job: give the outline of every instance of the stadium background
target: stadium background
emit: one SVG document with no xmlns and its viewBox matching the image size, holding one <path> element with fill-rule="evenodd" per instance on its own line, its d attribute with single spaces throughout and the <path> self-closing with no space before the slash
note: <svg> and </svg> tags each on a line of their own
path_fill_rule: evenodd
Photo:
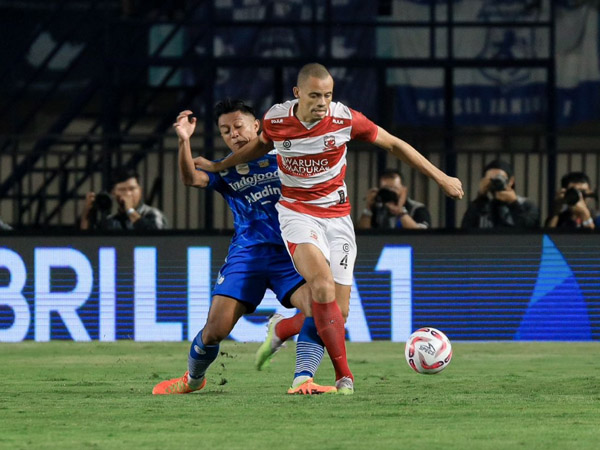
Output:
<svg viewBox="0 0 600 450">
<path fill-rule="evenodd" d="M 514 164 L 518 193 L 534 199 L 545 218 L 561 175 L 572 170 L 586 170 L 596 188 L 599 180 L 600 69 L 597 1 L 400 0 L 368 2 L 353 0 L 222 1 L 192 0 L 172 2 L 0 0 L 0 131 L 0 217 L 18 230 L 0 237 L 0 340 L 101 338 L 100 320 L 98 263 L 101 250 L 118 270 L 115 286 L 115 339 L 136 338 L 135 308 L 154 308 L 144 319 L 157 334 L 137 336 L 142 340 L 188 338 L 188 249 L 210 249 L 211 255 L 208 286 L 213 282 L 226 250 L 227 234 L 209 234 L 231 228 L 232 219 L 220 197 L 187 189 L 177 179 L 176 138 L 170 127 L 178 111 L 191 107 L 201 120 L 193 148 L 209 157 L 220 157 L 225 151 L 215 133 L 211 107 L 223 96 L 247 98 L 260 111 L 290 95 L 298 67 L 315 59 L 330 68 L 336 81 L 335 96 L 408 141 L 440 167 L 462 178 L 468 199 L 474 198 L 483 165 L 498 156 Z M 452 339 L 523 339 L 598 340 L 598 235 L 542 234 L 465 234 L 454 231 L 468 203 L 447 201 L 434 184 L 367 145 L 356 144 L 350 147 L 348 183 L 355 218 L 362 208 L 364 194 L 384 167 L 401 167 L 413 197 L 429 205 L 435 227 L 446 231 L 360 236 L 354 299 L 365 313 L 348 327 L 350 340 L 386 339 L 403 340 L 408 328 L 427 324 L 444 329 Z M 133 237 L 79 236 L 74 228 L 86 192 L 106 188 L 112 168 L 123 165 L 136 168 L 141 173 L 148 203 L 163 209 L 177 233 Z M 156 249 L 158 271 L 135 291 L 135 251 Z M 406 259 L 413 269 L 405 278 L 410 292 L 395 292 L 394 275 Z M 263 324 L 271 302 L 262 315 L 248 318 L 238 340 L 254 340 L 252 324 Z M 78 288 L 77 270 L 85 259 L 91 265 L 90 289 Z M 155 298 L 143 290 L 157 277 Z M 75 312 L 68 318 L 55 310 L 70 307 Z M 393 309 L 406 313 L 396 321 Z M 206 308 L 210 292 L 202 292 Z"/>
</svg>

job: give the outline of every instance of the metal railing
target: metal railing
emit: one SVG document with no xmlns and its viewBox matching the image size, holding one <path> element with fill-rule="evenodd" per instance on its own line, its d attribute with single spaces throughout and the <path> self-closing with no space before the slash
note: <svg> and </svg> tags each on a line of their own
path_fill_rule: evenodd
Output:
<svg viewBox="0 0 600 450">
<path fill-rule="evenodd" d="M 519 160 L 541 176 L 525 175 L 516 183 L 526 190 L 519 193 L 536 197 L 543 211 L 547 208 L 560 174 L 555 115 L 554 2 L 541 2 L 548 7 L 543 19 L 536 21 L 460 21 L 455 18 L 453 2 L 430 2 L 427 20 L 369 20 L 351 15 L 339 16 L 333 0 L 302 2 L 308 14 L 300 18 L 253 20 L 221 17 L 216 0 L 189 0 L 175 20 L 163 18 L 160 8 L 153 17 L 128 18 L 107 6 L 108 2 L 81 0 L 69 28 L 64 30 L 37 69 L 22 81 L 18 76 L 26 63 L 24 54 L 0 75 L 16 84 L 7 101 L 0 102 L 0 128 L 10 134 L 0 137 L 0 215 L 18 226 L 66 225 L 78 215 L 81 199 L 86 191 L 106 188 L 111 170 L 120 165 L 138 168 L 148 191 L 157 193 L 155 206 L 164 206 L 175 228 L 220 228 L 231 223 L 212 194 L 182 192 L 176 180 L 175 147 L 165 136 L 178 110 L 194 106 L 204 130 L 213 130 L 213 108 L 219 70 L 242 71 L 250 79 L 261 71 L 268 71 L 272 80 L 267 96 L 277 102 L 287 96 L 289 72 L 317 59 L 328 67 L 366 70 L 376 81 L 377 110 L 372 119 L 387 129 L 395 130 L 385 76 L 393 68 L 425 68 L 443 71 L 444 84 L 444 121 L 441 130 L 397 131 L 447 172 L 468 178 L 467 191 L 472 198 L 472 186 L 481 162 L 491 155 L 503 154 L 520 166 Z M 454 98 L 454 71 L 469 68 L 526 68 L 542 69 L 546 74 L 547 111 L 545 120 L 529 134 L 536 143 L 526 148 L 510 148 L 500 136 L 479 150 L 462 144 L 464 133 L 455 123 Z M 545 29 L 549 35 L 547 56 L 515 59 L 486 59 L 456 56 L 455 37 L 460 30 L 478 27 Z M 430 52 L 422 57 L 396 58 L 368 54 L 341 56 L 333 52 L 333 40 L 338 30 L 428 30 Z M 273 33 L 284 29 L 299 33 L 309 30 L 307 51 L 285 56 L 263 55 L 254 48 L 250 53 L 233 56 L 215 51 L 219 31 Z M 376 175 L 386 167 L 399 164 L 357 143 L 349 155 L 348 181 L 357 214 L 366 186 L 376 184 Z M 404 170 L 413 196 L 431 206 L 434 226 L 454 227 L 459 223 L 464 204 L 445 200 L 435 188 L 411 171 Z M 72 34 L 88 27 L 85 47 L 45 89 L 34 82 L 48 72 L 50 64 Z M 32 43 L 70 9 L 69 2 L 60 2 L 34 27 L 26 42 Z M 216 137 L 211 131 L 195 138 L 207 157 L 219 156 Z M 171 83 L 184 69 L 197 74 L 193 85 Z M 178 56 L 167 56 L 165 50 L 184 33 L 186 38 Z M 164 31 L 152 46 L 148 42 L 151 29 L 163 25 Z M 149 83 L 148 72 L 157 67 L 164 69 L 158 82 Z M 436 50 L 436 42 L 441 35 L 446 42 L 443 53 Z M 84 71 L 88 62 L 95 62 L 95 71 Z M 37 136 L 27 134 L 35 122 Z M 76 82 L 82 82 L 78 88 L 67 87 Z"/>
<path fill-rule="evenodd" d="M 104 189 L 101 167 L 121 167 L 124 162 L 134 160 L 142 145 L 146 150 L 134 166 L 140 174 L 146 201 L 164 211 L 173 229 L 210 229 L 233 228 L 232 216 L 225 202 L 219 198 L 212 200 L 210 217 L 205 214 L 208 199 L 218 194 L 184 186 L 179 177 L 177 157 L 177 139 L 173 132 L 161 135 L 129 135 L 125 137 L 111 136 L 112 141 L 119 143 L 119 151 L 111 154 L 111 161 L 107 160 L 103 145 L 103 137 L 61 135 L 56 142 L 40 159 L 38 165 L 27 172 L 16 189 L 0 200 L 0 218 L 18 228 L 40 224 L 44 227 L 75 227 L 81 211 L 85 194 L 90 191 L 97 192 Z M 455 203 L 456 209 L 454 227 L 458 227 L 468 204 L 476 195 L 483 168 L 492 159 L 501 158 L 512 164 L 515 174 L 517 194 L 527 197 L 540 206 L 542 222 L 548 215 L 548 205 L 553 197 L 548 194 L 547 155 L 545 151 L 546 135 L 511 130 L 498 133 L 473 132 L 456 136 L 457 175 L 462 179 L 465 190 L 465 199 Z M 348 155 L 348 169 L 346 179 L 350 200 L 353 206 L 353 219 L 357 220 L 364 205 L 364 198 L 368 189 L 377 185 L 381 166 L 400 169 L 411 197 L 426 204 L 432 216 L 433 228 L 446 228 L 447 214 L 445 197 L 436 184 L 372 145 L 355 143 L 350 145 Z M 587 173 L 594 187 L 600 183 L 600 152 L 578 147 L 577 140 L 597 141 L 600 150 L 600 134 L 571 134 L 559 135 L 558 140 L 569 147 L 557 153 L 557 164 L 561 168 L 554 181 L 557 186 L 561 176 L 570 171 L 583 171 Z M 398 134 L 411 143 L 437 165 L 444 167 L 443 132 L 435 133 L 430 130 L 398 130 Z M 32 140 L 26 136 L 13 137 L 11 150 L 0 155 L 0 173 L 27 157 L 28 151 L 19 149 L 16 143 Z M 204 148 L 205 136 L 201 132 L 191 141 L 194 154 L 206 154 Z M 214 135 L 213 140 L 219 145 L 211 150 L 215 158 L 226 156 L 227 150 Z M 85 141 L 85 146 L 74 156 L 71 151 L 71 143 Z M 91 172 L 93 176 L 81 178 L 78 174 Z"/>
</svg>

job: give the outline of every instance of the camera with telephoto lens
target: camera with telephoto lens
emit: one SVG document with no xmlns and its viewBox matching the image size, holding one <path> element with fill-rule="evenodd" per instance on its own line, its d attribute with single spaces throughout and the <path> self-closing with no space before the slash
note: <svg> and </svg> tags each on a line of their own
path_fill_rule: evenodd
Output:
<svg viewBox="0 0 600 450">
<path fill-rule="evenodd" d="M 95 199 L 89 212 L 88 219 L 92 228 L 98 227 L 102 228 L 102 224 L 110 214 L 112 209 L 112 199 L 109 193 L 105 191 L 100 191 L 95 195 Z"/>
<path fill-rule="evenodd" d="M 580 196 L 585 199 L 586 198 L 593 198 L 597 199 L 597 194 L 593 193 L 589 193 L 585 192 L 573 187 L 566 189 L 563 199 L 563 202 L 569 206 L 573 206 L 579 202 Z"/>
<path fill-rule="evenodd" d="M 499 174 L 494 177 L 490 179 L 489 188 L 489 192 L 493 192 L 492 193 L 504 191 L 507 189 L 508 185 L 508 179 L 504 176 Z"/>
<path fill-rule="evenodd" d="M 395 223 L 390 219 L 394 217 L 385 204 L 390 202 L 397 203 L 399 199 L 397 193 L 387 188 L 381 188 L 377 193 L 372 208 L 373 214 L 371 224 L 373 228 L 386 229 L 390 229 L 395 227 Z"/>
<path fill-rule="evenodd" d="M 103 213 L 109 214 L 112 208 L 112 199 L 110 195 L 105 191 L 101 191 L 96 194 L 94 203 L 92 207 L 102 214 Z"/>
</svg>

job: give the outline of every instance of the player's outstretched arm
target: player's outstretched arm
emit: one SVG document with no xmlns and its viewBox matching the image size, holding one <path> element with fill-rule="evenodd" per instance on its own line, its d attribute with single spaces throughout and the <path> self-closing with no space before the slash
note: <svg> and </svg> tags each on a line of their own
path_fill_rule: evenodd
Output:
<svg viewBox="0 0 600 450">
<path fill-rule="evenodd" d="M 179 171 L 181 179 L 186 186 L 190 186 L 202 188 L 206 187 L 209 181 L 209 177 L 206 173 L 196 170 L 194 161 L 192 157 L 190 139 L 195 129 L 196 123 L 196 118 L 190 116 L 194 113 L 188 109 L 180 113 L 173 125 L 179 138 L 178 145 L 179 149 L 178 156 Z"/>
<path fill-rule="evenodd" d="M 457 178 L 448 176 L 434 165 L 415 149 L 411 145 L 391 134 L 382 128 L 378 126 L 378 134 L 374 144 L 388 151 L 401 160 L 435 181 L 445 193 L 448 196 L 455 199 L 461 199 L 464 194 L 461 181 Z"/>
<path fill-rule="evenodd" d="M 265 143 L 261 138 L 261 136 L 259 136 L 250 141 L 239 150 L 231 154 L 221 161 L 210 161 L 205 158 L 199 157 L 195 158 L 194 161 L 197 167 L 209 172 L 218 172 L 240 164 L 254 160 L 266 154 L 274 148 L 272 142 Z"/>
</svg>

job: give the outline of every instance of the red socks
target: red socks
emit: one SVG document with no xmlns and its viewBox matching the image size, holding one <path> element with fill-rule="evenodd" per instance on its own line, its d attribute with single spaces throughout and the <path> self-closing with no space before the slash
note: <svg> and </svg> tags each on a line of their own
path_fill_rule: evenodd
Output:
<svg viewBox="0 0 600 450">
<path fill-rule="evenodd" d="M 275 333 L 280 340 L 285 341 L 291 337 L 295 335 L 299 334 L 304 322 L 305 316 L 302 312 L 298 312 L 297 314 L 289 318 L 283 319 L 276 324 L 275 329 Z"/>
<path fill-rule="evenodd" d="M 332 361 L 336 375 L 336 381 L 344 377 L 354 378 L 347 363 L 345 341 L 345 331 L 344 320 L 339 307 L 335 301 L 328 303 L 318 303 L 313 300 L 312 305 L 312 310 L 315 323 L 317 327 L 318 333 L 325 345 Z"/>
</svg>

